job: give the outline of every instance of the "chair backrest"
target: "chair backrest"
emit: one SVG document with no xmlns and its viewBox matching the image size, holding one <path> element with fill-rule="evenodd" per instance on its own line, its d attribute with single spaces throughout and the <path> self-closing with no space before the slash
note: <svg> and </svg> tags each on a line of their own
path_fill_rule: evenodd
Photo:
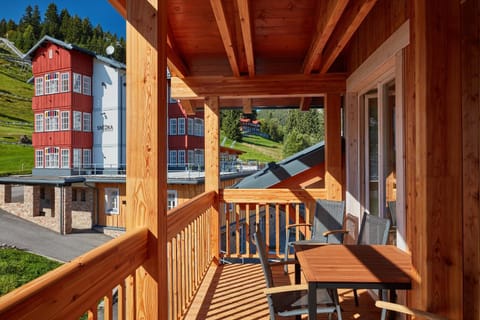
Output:
<svg viewBox="0 0 480 320">
<path fill-rule="evenodd" d="M 387 243 L 390 226 L 390 219 L 383 218 L 369 214 L 366 212 L 364 212 L 360 229 L 358 240 L 358 244 L 385 244 Z"/>
<path fill-rule="evenodd" d="M 343 223 L 345 215 L 345 201 L 339 201 L 319 199 L 316 202 L 314 218 L 312 226 L 312 232 L 311 239 L 332 243 L 343 243 L 343 234 L 336 234 L 332 235 L 327 239 L 323 236 L 323 232 L 331 230 L 338 230 L 343 228 Z"/>
<path fill-rule="evenodd" d="M 358 242 L 358 240 L 359 218 L 349 213 L 347 213 L 345 217 L 344 228 L 344 229 L 348 231 L 348 233 L 344 235 L 343 244 L 350 244 L 350 245 L 359 243 Z"/>
<path fill-rule="evenodd" d="M 388 201 L 387 204 L 389 211 L 392 224 L 392 226 L 396 226 L 396 201 Z"/>
<path fill-rule="evenodd" d="M 268 259 L 268 255 L 266 249 L 266 247 L 263 235 L 259 229 L 258 227 L 257 229 L 253 234 L 253 239 L 256 246 L 257 252 L 261 263 L 265 278 L 267 288 L 273 287 L 273 277 L 269 263 Z"/>
</svg>

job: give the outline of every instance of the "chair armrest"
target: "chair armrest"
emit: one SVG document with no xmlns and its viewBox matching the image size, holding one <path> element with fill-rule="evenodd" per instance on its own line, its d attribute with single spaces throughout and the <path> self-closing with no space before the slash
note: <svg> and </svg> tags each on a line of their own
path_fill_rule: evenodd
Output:
<svg viewBox="0 0 480 320">
<path fill-rule="evenodd" d="M 309 227 L 313 226 L 309 223 L 298 223 L 294 224 L 290 224 L 286 226 L 287 229 L 299 227 Z"/>
<path fill-rule="evenodd" d="M 273 267 L 277 266 L 281 266 L 293 264 L 298 264 L 298 261 L 294 260 L 287 260 L 285 261 L 281 261 L 269 262 L 269 266 Z"/>
<path fill-rule="evenodd" d="M 350 231 L 343 229 L 338 229 L 336 230 L 329 230 L 324 232 L 323 235 L 325 237 L 329 236 L 329 235 L 341 233 L 346 234 L 350 233 L 348 232 Z"/>
<path fill-rule="evenodd" d="M 416 317 L 421 317 L 426 319 L 435 320 L 448 320 L 448 318 L 428 312 L 416 309 L 409 308 L 406 306 L 394 303 L 378 300 L 375 302 L 375 306 L 379 308 L 385 309 L 406 314 L 415 316 Z"/>
<path fill-rule="evenodd" d="M 264 292 L 266 295 L 275 294 L 286 292 L 299 291 L 308 290 L 308 285 L 306 284 L 300 284 L 298 285 L 291 285 L 279 286 L 268 288 L 265 289 Z"/>
</svg>

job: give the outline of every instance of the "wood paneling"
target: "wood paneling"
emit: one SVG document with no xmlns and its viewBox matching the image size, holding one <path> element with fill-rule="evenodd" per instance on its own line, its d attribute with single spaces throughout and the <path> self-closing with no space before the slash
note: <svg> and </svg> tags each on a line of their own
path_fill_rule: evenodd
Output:
<svg viewBox="0 0 480 320">
<path fill-rule="evenodd" d="M 123 184 L 97 184 L 98 196 L 97 200 L 98 202 L 98 224 L 102 226 L 126 228 L 126 218 L 127 214 L 126 209 L 126 185 L 122 183 Z M 105 188 L 115 188 L 119 189 L 119 210 L 118 214 L 107 214 L 105 206 Z"/>
<path fill-rule="evenodd" d="M 343 175 L 341 127 L 341 97 L 337 94 L 329 94 L 326 96 L 325 115 L 325 187 L 327 191 L 327 199 L 336 200 L 340 200 L 344 199 L 343 190 Z"/>
<path fill-rule="evenodd" d="M 480 273 L 480 206 L 479 202 L 480 186 L 480 79 L 480 1 L 468 0 L 462 2 L 462 69 L 463 141 L 463 249 L 463 261 L 464 271 L 463 284 L 464 288 L 463 295 L 463 314 L 473 319 L 480 319 L 480 284 L 478 280 Z"/>
</svg>

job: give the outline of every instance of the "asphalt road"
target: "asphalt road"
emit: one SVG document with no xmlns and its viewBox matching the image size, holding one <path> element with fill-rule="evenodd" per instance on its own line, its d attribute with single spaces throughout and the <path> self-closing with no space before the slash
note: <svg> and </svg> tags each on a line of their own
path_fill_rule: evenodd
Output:
<svg viewBox="0 0 480 320">
<path fill-rule="evenodd" d="M 18 248 L 57 260 L 64 262 L 69 261 L 112 239 L 112 238 L 100 233 L 94 231 L 62 235 L 8 213 L 0 208 L 0 244 L 12 245 Z"/>
</svg>

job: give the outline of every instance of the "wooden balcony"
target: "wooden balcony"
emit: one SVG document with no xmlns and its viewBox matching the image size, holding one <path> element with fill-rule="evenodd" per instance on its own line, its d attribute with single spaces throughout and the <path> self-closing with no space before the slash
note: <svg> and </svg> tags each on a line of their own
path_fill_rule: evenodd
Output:
<svg viewBox="0 0 480 320">
<path fill-rule="evenodd" d="M 205 193 L 170 212 L 167 217 L 167 236 L 168 240 L 167 257 L 160 257 L 168 266 L 168 306 L 156 301 L 149 301 L 150 297 L 142 296 L 139 281 L 148 271 L 147 261 L 149 249 L 153 244 L 146 228 L 138 228 L 78 258 L 0 298 L 0 319 L 78 319 L 87 313 L 89 319 L 140 319 L 138 308 L 146 303 L 157 304 L 159 308 L 168 308 L 168 319 L 268 319 L 268 308 L 263 290 L 265 285 L 260 265 L 249 263 L 217 264 L 210 245 L 212 233 L 212 208 L 216 199 L 235 211 L 228 210 L 221 214 L 220 229 L 234 229 L 233 245 L 229 237 L 225 237 L 228 250 L 223 259 L 254 259 L 256 255 L 249 241 L 249 220 L 258 222 L 267 215 L 277 221 L 272 225 L 264 218 L 265 227 L 269 230 L 275 250 L 271 251 L 274 256 L 281 258 L 279 223 L 280 219 L 291 219 L 297 221 L 309 214 L 313 199 L 323 196 L 324 190 L 315 191 L 276 189 L 260 193 L 249 190 L 224 190 L 219 199 L 214 192 Z M 347 290 L 340 293 L 346 319 L 360 319 L 378 318 L 378 312 L 367 292 L 361 292 L 361 308 L 354 307 L 352 292 Z M 285 276 L 282 269 L 275 271 L 275 281 L 279 284 L 293 283 L 293 269 Z M 240 237 L 241 226 L 246 226 L 247 237 Z M 301 215 L 300 208 L 305 208 Z"/>
</svg>

